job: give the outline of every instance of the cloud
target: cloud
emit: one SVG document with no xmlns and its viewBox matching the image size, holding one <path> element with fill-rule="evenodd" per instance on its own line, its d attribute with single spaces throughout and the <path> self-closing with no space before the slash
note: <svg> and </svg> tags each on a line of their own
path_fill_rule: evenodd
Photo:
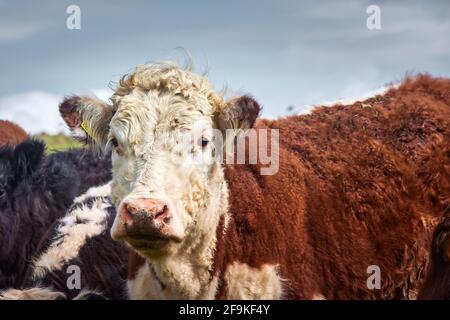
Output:
<svg viewBox="0 0 450 320">
<path fill-rule="evenodd" d="M 7 97 L 0 100 L 0 119 L 4 119 L 12 121 L 18 124 L 31 134 L 37 134 L 44 133 L 55 134 L 63 132 L 68 134 L 68 131 L 63 121 L 58 112 L 58 106 L 62 97 L 41 91 L 31 91 Z"/>
<path fill-rule="evenodd" d="M 113 90 L 109 88 L 102 88 L 100 89 L 94 89 L 87 93 L 89 95 L 94 95 L 98 98 L 105 101 L 109 101 L 108 100 L 111 96 L 113 94 Z"/>
<path fill-rule="evenodd" d="M 316 106 L 321 106 L 330 107 L 338 104 L 341 105 L 351 105 L 359 101 L 364 101 L 372 97 L 385 94 L 390 88 L 394 88 L 398 86 L 398 83 L 373 89 L 368 84 L 360 82 L 355 82 L 348 85 L 342 92 L 339 98 L 334 100 L 322 100 L 318 103 L 314 103 L 310 105 L 306 105 L 297 112 L 299 114 L 307 114 L 311 112 Z"/>
</svg>

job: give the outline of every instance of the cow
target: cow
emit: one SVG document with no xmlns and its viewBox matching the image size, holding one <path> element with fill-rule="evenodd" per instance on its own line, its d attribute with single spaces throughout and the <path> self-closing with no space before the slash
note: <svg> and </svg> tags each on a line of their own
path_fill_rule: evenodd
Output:
<svg viewBox="0 0 450 320">
<path fill-rule="evenodd" d="M 107 183 L 111 178 L 111 164 L 108 156 L 100 156 L 90 150 L 76 149 L 45 155 L 45 144 L 38 140 L 30 138 L 15 146 L 0 146 L 0 289 L 15 287 L 19 285 L 23 279 L 27 267 L 42 237 L 49 227 L 60 217 L 65 214 L 75 197 L 85 192 L 91 187 Z"/>
<path fill-rule="evenodd" d="M 120 242 L 111 241 L 109 231 L 115 216 L 115 209 L 109 197 L 111 186 L 107 185 L 91 188 L 84 194 L 76 198 L 66 214 L 52 224 L 42 238 L 25 273 L 23 280 L 17 287 L 4 290 L 0 294 L 0 300 L 54 300 L 59 299 L 72 300 L 115 299 L 127 299 L 126 284 L 128 248 Z"/>
<path fill-rule="evenodd" d="M 9 121 L 5 120 L 0 120 L 0 146 L 7 145 L 15 145 L 19 143 L 27 138 L 27 133 L 19 126 Z"/>
<path fill-rule="evenodd" d="M 447 156 L 434 163 L 434 154 L 450 148 L 450 80 L 422 75 L 405 79 L 399 86 L 391 88 L 384 94 L 357 103 L 316 109 L 307 115 L 297 115 L 271 120 L 258 118 L 261 107 L 250 95 L 226 97 L 214 90 L 207 77 L 171 63 L 150 63 L 136 67 L 135 71 L 121 79 L 108 103 L 89 97 L 72 96 L 65 99 L 59 106 L 60 113 L 75 137 L 102 150 L 111 151 L 113 176 L 110 197 L 118 210 L 111 231 L 112 238 L 127 243 L 132 250 L 129 260 L 127 287 L 130 299 L 415 299 L 427 263 L 428 247 L 432 231 L 442 213 L 442 196 L 448 195 L 448 182 L 440 184 L 439 174 L 450 162 Z M 269 164 L 258 155 L 256 161 L 251 161 L 251 150 L 263 150 L 274 158 Z M 238 145 L 244 146 L 244 162 L 236 161 Z"/>
</svg>

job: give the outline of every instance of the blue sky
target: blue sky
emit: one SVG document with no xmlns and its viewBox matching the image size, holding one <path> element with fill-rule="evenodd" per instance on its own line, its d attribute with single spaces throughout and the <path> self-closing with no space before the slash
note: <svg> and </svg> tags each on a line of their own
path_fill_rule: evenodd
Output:
<svg viewBox="0 0 450 320">
<path fill-rule="evenodd" d="M 407 73 L 426 72 L 440 76 L 450 76 L 450 1 L 359 1 L 353 0 L 289 1 L 285 0 L 261 1 L 137 1 L 54 1 L 48 0 L 32 1 L 0 0 L 0 117 L 18 118 L 17 113 L 41 114 L 55 108 L 54 104 L 65 94 L 93 92 L 106 98 L 108 84 L 130 71 L 138 64 L 156 60 L 174 59 L 183 62 L 184 55 L 180 47 L 189 52 L 198 71 L 208 70 L 210 78 L 217 89 L 227 86 L 234 91 L 252 94 L 264 106 L 264 115 L 272 117 L 286 114 L 286 108 L 293 104 L 300 113 L 310 105 L 352 96 L 358 96 L 399 80 Z M 373 3 L 381 8 L 381 30 L 369 30 L 366 26 L 366 8 Z M 72 3 L 81 8 L 81 30 L 66 29 L 67 8 Z"/>
</svg>

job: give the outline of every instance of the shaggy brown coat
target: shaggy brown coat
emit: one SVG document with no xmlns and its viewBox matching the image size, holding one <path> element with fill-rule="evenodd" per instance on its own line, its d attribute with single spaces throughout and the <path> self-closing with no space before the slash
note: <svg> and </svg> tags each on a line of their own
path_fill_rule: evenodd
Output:
<svg viewBox="0 0 450 320">
<path fill-rule="evenodd" d="M 349 106 L 336 106 L 329 108 L 318 108 L 309 115 L 295 116 L 273 121 L 263 120 L 256 126 L 280 129 L 280 171 L 275 176 L 260 176 L 258 165 L 228 166 L 226 172 L 231 194 L 230 200 L 233 219 L 224 237 L 220 238 L 216 254 L 216 270 L 223 270 L 232 261 L 238 260 L 254 267 L 267 263 L 279 264 L 282 278 L 287 279 L 285 298 L 309 298 L 316 293 L 328 298 L 411 298 L 415 296 L 426 265 L 430 232 L 450 196 L 450 101 L 450 80 L 420 76 L 416 79 L 408 79 L 396 89 L 390 89 L 386 94 Z M 367 269 L 372 264 L 381 268 L 381 290 L 371 290 L 366 287 Z"/>
</svg>

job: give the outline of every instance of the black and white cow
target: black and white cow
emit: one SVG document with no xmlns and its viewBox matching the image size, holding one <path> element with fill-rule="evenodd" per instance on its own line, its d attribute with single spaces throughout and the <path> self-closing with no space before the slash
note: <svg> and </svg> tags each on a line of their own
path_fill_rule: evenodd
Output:
<svg viewBox="0 0 450 320">
<path fill-rule="evenodd" d="M 9 289 L 0 293 L 0 300 L 7 299 L 33 300 L 50 299 L 123 299 L 127 298 L 126 289 L 126 283 L 128 250 L 125 245 L 111 240 L 109 231 L 115 216 L 115 209 L 109 196 L 110 192 L 110 184 L 90 189 L 87 193 L 77 197 L 66 215 L 55 222 L 44 236 L 26 273 L 23 281 L 18 287 Z"/>
<path fill-rule="evenodd" d="M 18 286 L 22 280 L 26 269 L 43 235 L 52 224 L 60 217 L 67 212 L 75 197 L 83 193 L 92 186 L 102 185 L 111 179 L 111 168 L 109 157 L 103 158 L 88 150 L 78 149 L 60 152 L 45 156 L 45 146 L 43 142 L 36 140 L 28 139 L 14 147 L 0 147 L 0 289 Z"/>
</svg>

